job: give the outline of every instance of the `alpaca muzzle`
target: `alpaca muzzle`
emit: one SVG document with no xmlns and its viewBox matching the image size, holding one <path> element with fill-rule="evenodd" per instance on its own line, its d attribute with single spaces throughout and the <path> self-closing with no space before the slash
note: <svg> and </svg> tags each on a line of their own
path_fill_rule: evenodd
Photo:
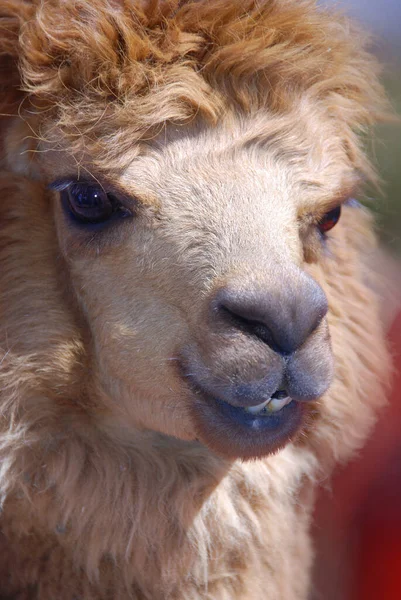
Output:
<svg viewBox="0 0 401 600">
<path fill-rule="evenodd" d="M 182 362 L 185 379 L 194 394 L 192 413 L 201 438 L 214 449 L 224 455 L 246 458 L 268 454 L 275 451 L 293 438 L 300 429 L 310 408 L 305 405 L 322 397 L 330 385 L 333 375 L 333 363 L 328 325 L 325 317 L 328 309 L 327 301 L 322 289 L 312 278 L 297 270 L 287 285 L 277 286 L 273 292 L 264 291 L 261 287 L 235 286 L 221 288 L 212 298 L 210 324 L 211 334 L 204 336 L 198 345 L 187 349 L 183 356 Z"/>
</svg>

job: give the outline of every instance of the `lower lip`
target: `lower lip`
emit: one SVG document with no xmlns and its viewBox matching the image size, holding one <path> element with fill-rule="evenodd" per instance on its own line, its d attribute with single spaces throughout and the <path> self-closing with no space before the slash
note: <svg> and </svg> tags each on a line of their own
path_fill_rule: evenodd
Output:
<svg viewBox="0 0 401 600">
<path fill-rule="evenodd" d="M 203 393 L 201 399 L 198 395 L 192 409 L 192 416 L 199 438 L 209 447 L 218 454 L 230 459 L 240 458 L 245 460 L 263 457 L 276 452 L 294 438 L 302 426 L 304 413 L 304 408 L 302 404 L 293 400 L 279 411 L 272 413 L 262 412 L 258 414 L 252 414 L 241 408 L 235 407 L 223 401 Z"/>
</svg>

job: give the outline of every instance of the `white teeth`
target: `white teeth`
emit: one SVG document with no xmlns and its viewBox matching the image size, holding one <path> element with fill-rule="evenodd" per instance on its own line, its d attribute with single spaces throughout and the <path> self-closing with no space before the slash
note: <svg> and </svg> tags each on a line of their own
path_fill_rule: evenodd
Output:
<svg viewBox="0 0 401 600">
<path fill-rule="evenodd" d="M 253 414 L 256 414 L 263 410 L 271 400 L 271 398 L 269 398 L 269 399 L 258 405 L 250 406 L 245 408 L 245 411 L 249 412 Z"/>
<path fill-rule="evenodd" d="M 270 398 L 262 403 L 258 405 L 250 406 L 245 408 L 245 411 L 254 414 L 258 414 L 266 408 L 265 412 L 272 413 L 277 412 L 285 406 L 290 403 L 292 399 L 288 396 L 282 399 L 276 398 Z"/>
<path fill-rule="evenodd" d="M 267 408 L 268 412 L 276 412 L 280 410 L 285 406 L 291 402 L 291 398 L 287 396 L 288 397 L 282 398 L 284 399 L 273 398 L 269 403 L 269 404 Z"/>
</svg>

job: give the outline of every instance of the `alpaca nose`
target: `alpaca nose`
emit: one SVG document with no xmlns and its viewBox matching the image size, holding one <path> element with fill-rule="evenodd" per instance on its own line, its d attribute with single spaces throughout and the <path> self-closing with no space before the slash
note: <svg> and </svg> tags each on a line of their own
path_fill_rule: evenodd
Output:
<svg viewBox="0 0 401 600">
<path fill-rule="evenodd" d="M 256 336 L 276 352 L 283 355 L 290 355 L 301 346 L 318 326 L 325 316 L 328 309 L 327 299 L 321 287 L 311 277 L 300 271 L 295 277 L 289 277 L 287 281 L 281 280 L 275 288 L 270 285 L 264 288 L 259 285 L 255 286 L 233 285 L 220 289 L 214 299 L 213 305 L 215 310 L 229 323 L 243 331 Z"/>
</svg>

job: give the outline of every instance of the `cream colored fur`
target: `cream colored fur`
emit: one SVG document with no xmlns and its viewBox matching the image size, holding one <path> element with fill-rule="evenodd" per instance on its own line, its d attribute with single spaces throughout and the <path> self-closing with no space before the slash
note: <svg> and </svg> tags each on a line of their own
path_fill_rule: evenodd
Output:
<svg viewBox="0 0 401 600">
<path fill-rule="evenodd" d="M 205 2 L 187 3 L 154 15 L 156 3 L 148 4 L 151 44 L 172 50 L 167 67 L 160 49 L 144 65 L 157 71 L 148 96 L 165 93 L 166 101 L 157 117 L 164 127 L 147 135 L 126 109 L 135 110 L 135 97 L 113 103 L 130 76 L 126 64 L 109 99 L 111 115 L 103 101 L 112 76 L 99 84 L 99 97 L 85 85 L 77 95 L 67 70 L 74 67 L 76 38 L 62 43 L 45 20 L 72 9 L 54 1 L 47 4 L 5 2 L 7 32 L 21 28 L 16 49 L 4 33 L 3 56 L 21 56 L 20 68 L 31 109 L 12 100 L 4 139 L 0 210 L 0 387 L 1 391 L 0 486 L 2 506 L 0 548 L 0 597 L 32 600 L 306 600 L 313 552 L 309 532 L 315 485 L 328 477 L 335 462 L 346 460 L 366 439 L 384 395 L 388 358 L 375 295 L 368 284 L 369 258 L 376 244 L 368 211 L 345 203 L 341 220 L 323 245 L 310 223 L 334 200 L 351 192 L 361 173 L 372 173 L 353 130 L 373 121 L 380 94 L 370 103 L 367 88 L 376 85 L 363 50 L 358 56 L 366 68 L 352 89 L 347 68 L 352 61 L 336 38 L 348 40 L 344 23 L 318 13 L 310 1 L 302 4 L 333 39 L 338 88 L 328 90 L 323 72 L 312 76 L 302 50 L 284 106 L 272 99 L 264 106 L 258 95 L 267 81 L 247 74 L 242 98 L 234 98 L 233 83 L 211 57 L 197 114 L 180 114 L 197 100 L 180 94 L 172 82 L 175 44 L 188 49 L 188 64 L 177 58 L 176 69 L 187 68 L 189 90 L 202 76 L 189 64 L 199 40 L 193 22 L 203 31 L 213 28 L 220 10 L 230 27 L 238 18 L 219 0 L 213 19 Z M 299 434 L 279 452 L 254 461 L 229 460 L 199 440 L 190 412 L 195 397 L 176 368 L 182 349 L 200 356 L 209 369 L 252 369 L 242 357 L 257 350 L 238 335 L 233 355 L 224 338 L 210 333 L 205 312 L 214 289 L 233 279 L 275 290 L 301 268 L 318 280 L 329 300 L 328 324 L 335 361 L 335 377 L 328 392 L 310 406 L 307 421 Z M 57 193 L 45 187 L 58 178 L 82 173 L 98 178 L 138 200 L 138 217 L 115 232 L 90 236 L 67 223 Z M 294 2 L 273 2 L 275 13 L 261 15 L 251 2 L 243 15 L 265 24 L 274 17 L 274 28 L 307 27 Z M 112 66 L 107 45 L 114 31 L 103 2 L 73 4 L 75 8 L 99 17 L 104 34 L 105 69 Z M 146 17 L 128 1 L 125 28 Z M 94 126 L 87 108 L 98 101 L 105 113 Z M 296 64 L 299 39 L 281 47 Z M 163 19 L 171 18 L 171 39 L 163 46 Z M 58 76 L 67 92 L 51 87 L 48 69 Z M 178 117 L 172 124 L 166 98 L 175 105 Z M 222 51 L 231 43 L 216 29 Z M 143 94 L 138 96 L 143 118 L 147 110 Z M 71 118 L 74 110 L 79 124 L 74 134 Z M 115 3 L 116 22 L 121 19 L 119 3 Z M 65 63 L 55 58 L 63 46 Z M 319 344 L 311 359 L 319 362 Z M 255 50 L 255 61 L 268 60 Z M 11 116 L 18 103 L 21 116 Z M 131 145 L 125 137 L 132 126 Z"/>
</svg>

